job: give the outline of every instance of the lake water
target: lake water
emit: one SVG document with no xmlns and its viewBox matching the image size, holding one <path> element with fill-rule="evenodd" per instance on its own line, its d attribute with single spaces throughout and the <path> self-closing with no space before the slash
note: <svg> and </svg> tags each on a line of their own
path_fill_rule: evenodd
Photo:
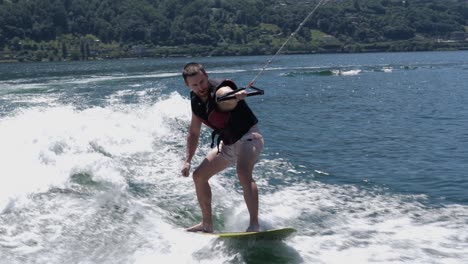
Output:
<svg viewBox="0 0 468 264">
<path fill-rule="evenodd" d="M 265 147 L 254 173 L 260 192 L 260 220 L 263 228 L 296 227 L 296 235 L 284 241 L 262 241 L 238 242 L 219 240 L 199 234 L 186 233 L 183 229 L 200 221 L 201 217 L 191 179 L 180 176 L 190 115 L 189 93 L 179 73 L 186 62 L 197 61 L 205 65 L 211 77 L 230 78 L 243 87 L 255 76 L 270 56 L 116 60 L 108 61 L 0 64 L 0 263 L 388 263 L 468 263 L 468 51 L 453 52 L 293 55 L 279 55 L 254 84 L 265 90 L 265 95 L 247 98 L 247 102 L 257 115 L 265 141 Z M 216 231 L 242 231 L 248 226 L 248 215 L 234 170 L 229 169 L 212 178 L 214 223 Z M 199 164 L 209 149 L 210 131 L 205 129 L 193 165 Z"/>
</svg>

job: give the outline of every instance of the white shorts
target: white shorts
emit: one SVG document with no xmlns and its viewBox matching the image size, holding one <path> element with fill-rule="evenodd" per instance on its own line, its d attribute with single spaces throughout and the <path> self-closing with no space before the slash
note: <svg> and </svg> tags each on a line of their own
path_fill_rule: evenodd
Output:
<svg viewBox="0 0 468 264">
<path fill-rule="evenodd" d="M 261 134 L 257 125 L 254 125 L 243 137 L 231 145 L 224 145 L 221 140 L 220 147 L 220 154 L 223 158 L 227 160 L 232 164 L 236 163 L 241 149 L 249 148 L 253 148 L 257 155 L 256 160 L 264 146 L 263 136 Z"/>
</svg>

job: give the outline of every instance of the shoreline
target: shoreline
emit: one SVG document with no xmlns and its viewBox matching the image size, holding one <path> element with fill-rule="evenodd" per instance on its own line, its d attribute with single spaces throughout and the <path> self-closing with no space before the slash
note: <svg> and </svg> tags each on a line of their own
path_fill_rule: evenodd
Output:
<svg viewBox="0 0 468 264">
<path fill-rule="evenodd" d="M 262 52 L 246 52 L 235 47 L 228 47 L 232 50 L 226 50 L 222 47 L 198 46 L 200 47 L 186 46 L 148 47 L 135 46 L 140 52 L 129 51 L 125 51 L 121 49 L 117 49 L 110 51 L 115 55 L 110 55 L 105 53 L 100 50 L 94 50 L 94 55 L 71 58 L 70 57 L 64 58 L 51 57 L 36 59 L 21 57 L 15 54 L 7 54 L 3 53 L 4 58 L 0 57 L 0 63 L 4 64 L 9 63 L 52 62 L 81 61 L 115 60 L 124 59 L 157 58 L 179 58 L 202 57 L 242 56 L 267 56 L 275 54 L 271 50 Z M 465 51 L 468 50 L 468 41 L 461 42 L 425 43 L 422 45 L 416 45 L 410 42 L 400 42 L 398 46 L 394 45 L 396 43 L 353 44 L 340 46 L 341 47 L 310 49 L 306 48 L 302 50 L 285 50 L 281 55 L 299 55 L 322 54 L 349 54 L 372 53 L 411 52 Z M 32 50 L 24 50 L 21 52 L 32 52 Z M 430 48 L 423 48 L 429 44 L 431 44 Z M 178 51 L 180 52 L 167 52 L 168 50 Z M 409 49 L 411 45 L 412 49 Z"/>
</svg>

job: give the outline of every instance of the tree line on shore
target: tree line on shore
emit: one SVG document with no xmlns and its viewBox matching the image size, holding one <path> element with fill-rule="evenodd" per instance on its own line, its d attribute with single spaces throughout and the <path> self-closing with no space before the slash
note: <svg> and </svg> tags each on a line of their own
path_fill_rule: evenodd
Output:
<svg viewBox="0 0 468 264">
<path fill-rule="evenodd" d="M 271 54 L 276 50 L 317 4 L 317 0 L 110 0 L 0 0 L 0 56 L 5 60 L 78 60 L 140 56 L 231 55 Z M 456 49 L 465 47 L 468 16 L 467 0 L 330 0 L 325 2 L 304 25 L 288 46 L 285 52 L 296 53 L 329 52 L 389 51 L 409 50 Z M 453 36 L 459 36 L 459 42 L 440 42 Z"/>
</svg>

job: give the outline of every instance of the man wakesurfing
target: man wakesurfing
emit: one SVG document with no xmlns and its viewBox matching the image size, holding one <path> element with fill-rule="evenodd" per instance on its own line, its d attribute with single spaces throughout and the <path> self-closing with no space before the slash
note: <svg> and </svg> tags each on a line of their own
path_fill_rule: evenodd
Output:
<svg viewBox="0 0 468 264">
<path fill-rule="evenodd" d="M 187 137 L 186 158 L 181 172 L 183 176 L 188 177 L 190 173 L 191 162 L 198 146 L 202 123 L 213 129 L 212 140 L 212 148 L 201 163 L 193 172 L 193 179 L 199 204 L 202 212 L 202 222 L 187 229 L 189 231 L 213 232 L 212 212 L 211 203 L 212 195 L 209 180 L 212 176 L 235 163 L 237 175 L 243 190 L 243 195 L 250 217 L 250 222 L 246 232 L 259 231 L 258 210 L 259 205 L 258 198 L 258 189 L 252 175 L 254 167 L 264 146 L 264 141 L 257 124 L 258 120 L 245 101 L 246 96 L 253 95 L 246 92 L 244 88 L 238 89 L 235 83 L 231 80 L 209 79 L 203 65 L 196 63 L 188 63 L 184 68 L 182 74 L 186 85 L 190 90 L 192 115 Z M 230 95 L 232 99 L 223 101 L 219 99 Z M 217 135 L 216 148 L 215 139 Z"/>
</svg>

